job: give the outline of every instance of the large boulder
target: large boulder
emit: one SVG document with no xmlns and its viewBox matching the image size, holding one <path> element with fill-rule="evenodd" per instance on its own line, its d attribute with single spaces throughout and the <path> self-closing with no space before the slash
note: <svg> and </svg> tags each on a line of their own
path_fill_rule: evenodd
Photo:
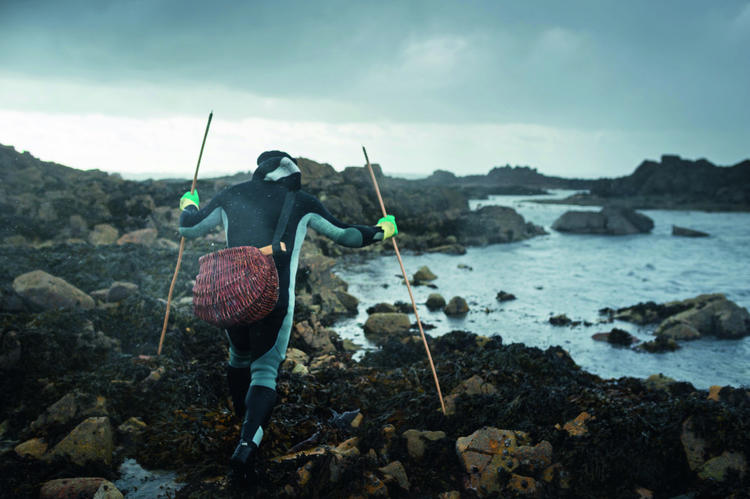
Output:
<svg viewBox="0 0 750 499">
<path fill-rule="evenodd" d="M 461 316 L 466 315 L 469 311 L 469 307 L 465 299 L 459 296 L 455 296 L 449 301 L 444 310 L 445 314 L 449 316 Z"/>
<path fill-rule="evenodd" d="M 528 239 L 534 236 L 546 234 L 543 228 L 528 222 L 512 208 L 500 206 L 485 206 L 475 211 L 463 212 L 453 220 L 453 224 L 448 233 L 455 234 L 462 244 L 479 245 L 514 242 Z M 447 214 L 447 223 L 451 222 L 451 214 Z"/>
<path fill-rule="evenodd" d="M 568 211 L 561 216 L 553 223 L 552 228 L 560 232 L 583 234 L 628 235 L 651 232 L 654 225 L 652 219 L 631 209 L 618 207 L 605 207 L 600 212 L 582 211 Z"/>
<path fill-rule="evenodd" d="M 41 488 L 39 495 L 40 499 L 83 498 L 106 499 L 122 499 L 123 495 L 116 487 L 113 483 L 104 478 L 94 477 L 76 477 L 74 478 L 65 478 L 52 480 L 44 483 Z"/>
<path fill-rule="evenodd" d="M 64 457 L 76 464 L 83 466 L 90 462 L 101 463 L 108 465 L 112 464 L 114 445 L 112 428 L 108 417 L 92 417 L 85 420 L 77 426 L 61 441 L 51 450 L 51 457 Z"/>
<path fill-rule="evenodd" d="M 119 233 L 116 228 L 108 224 L 97 224 L 88 236 L 88 241 L 92 244 L 98 246 L 103 245 L 107 245 L 116 243 L 119 237 Z"/>
<path fill-rule="evenodd" d="M 364 333 L 377 342 L 384 342 L 390 339 L 402 337 L 407 334 L 411 326 L 411 322 L 408 315 L 403 313 L 375 313 L 370 315 L 364 325 Z"/>
<path fill-rule="evenodd" d="M 146 228 L 126 233 L 117 240 L 117 245 L 130 244 L 139 244 L 149 246 L 153 245 L 156 241 L 158 234 L 157 230 L 153 228 Z"/>
<path fill-rule="evenodd" d="M 17 276 L 13 282 L 13 289 L 20 296 L 35 307 L 44 310 L 50 310 L 60 308 L 76 308 L 89 309 L 94 308 L 95 302 L 89 295 L 62 279 L 49 274 L 40 269 Z"/>
<path fill-rule="evenodd" d="M 683 301 L 687 309 L 671 316 L 664 320 L 657 328 L 655 332 L 656 335 L 676 339 L 692 339 L 707 335 L 725 339 L 735 339 L 750 335 L 750 312 L 728 299 L 722 294 L 710 294 Z"/>
<path fill-rule="evenodd" d="M 105 398 L 101 396 L 94 396 L 77 390 L 68 393 L 46 409 L 31 425 L 31 430 L 37 430 L 54 425 L 66 425 L 72 421 L 86 417 L 97 416 L 104 416 L 108 415 L 107 402 Z"/>
</svg>

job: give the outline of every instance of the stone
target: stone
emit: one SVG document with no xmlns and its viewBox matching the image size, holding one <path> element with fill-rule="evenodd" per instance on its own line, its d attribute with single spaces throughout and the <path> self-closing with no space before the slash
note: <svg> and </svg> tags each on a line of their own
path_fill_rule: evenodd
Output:
<svg viewBox="0 0 750 499">
<path fill-rule="evenodd" d="M 692 238 L 701 237 L 709 237 L 709 234 L 704 232 L 674 225 L 672 227 L 672 235 L 682 237 L 694 237 Z"/>
<path fill-rule="evenodd" d="M 404 467 L 400 461 L 394 461 L 378 469 L 385 477 L 387 483 L 389 478 L 396 481 L 400 488 L 408 491 L 410 487 L 410 484 Z"/>
<path fill-rule="evenodd" d="M 441 294 L 437 293 L 432 293 L 427 297 L 426 305 L 429 310 L 441 310 L 445 307 L 446 303 L 445 299 Z"/>
<path fill-rule="evenodd" d="M 705 461 L 706 453 L 706 443 L 704 439 L 700 438 L 696 435 L 692 418 L 687 418 L 682 425 L 682 430 L 680 438 L 683 448 L 685 452 L 688 464 L 691 470 L 695 471 L 701 468 Z"/>
<path fill-rule="evenodd" d="M 670 385 L 674 384 L 676 380 L 660 373 L 651 375 L 644 381 L 644 385 L 651 390 L 661 390 L 668 391 Z"/>
<path fill-rule="evenodd" d="M 138 292 L 139 286 L 133 283 L 117 281 L 112 284 L 107 293 L 106 301 L 111 302 L 118 302 Z"/>
<path fill-rule="evenodd" d="M 660 353 L 678 350 L 680 347 L 675 340 L 671 338 L 661 337 L 657 337 L 656 339 L 648 342 L 645 342 L 638 346 L 638 349 L 644 351 L 651 353 Z"/>
<path fill-rule="evenodd" d="M 719 402 L 720 398 L 720 392 L 723 387 L 718 385 L 713 385 L 709 387 L 707 399 L 715 401 Z"/>
<path fill-rule="evenodd" d="M 497 301 L 501 302 L 515 300 L 516 296 L 510 293 L 501 290 L 497 293 L 496 298 Z"/>
<path fill-rule="evenodd" d="M 50 453 L 52 457 L 66 457 L 73 463 L 83 466 L 90 462 L 102 463 L 106 465 L 111 465 L 114 446 L 112 430 L 108 417 L 93 417 L 85 420 L 78 425 L 61 441 L 56 445 Z"/>
<path fill-rule="evenodd" d="M 320 353 L 330 353 L 336 350 L 331 340 L 329 330 L 314 322 L 311 326 L 310 321 L 304 321 L 295 324 L 294 328 L 296 333 L 311 350 Z"/>
<path fill-rule="evenodd" d="M 288 348 L 286 352 L 286 359 L 291 361 L 297 364 L 307 364 L 310 358 L 309 355 L 301 350 L 294 348 Z"/>
<path fill-rule="evenodd" d="M 430 253 L 439 253 L 457 255 L 463 255 L 467 253 L 466 247 L 460 244 L 455 243 L 449 244 L 441 245 L 429 248 L 424 251 Z"/>
<path fill-rule="evenodd" d="M 354 296 L 344 291 L 338 290 L 335 293 L 339 300 L 349 313 L 356 314 L 358 309 L 359 300 Z"/>
<path fill-rule="evenodd" d="M 587 435 L 589 430 L 585 422 L 595 419 L 595 417 L 584 411 L 579 414 L 576 418 L 565 423 L 562 428 L 558 425 L 555 425 L 555 428 L 565 430 L 571 437 L 581 437 Z"/>
<path fill-rule="evenodd" d="M 648 217 L 631 209 L 616 207 L 605 207 L 600 212 L 584 211 L 567 211 L 553 223 L 552 229 L 562 232 L 581 234 L 628 235 L 650 232 L 653 228 L 653 221 Z"/>
<path fill-rule="evenodd" d="M 701 479 L 722 482 L 726 480 L 728 471 L 733 470 L 739 474 L 740 479 L 744 478 L 747 470 L 747 462 L 745 457 L 742 453 L 725 451 L 720 456 L 710 459 L 704 463 L 698 474 Z"/>
<path fill-rule="evenodd" d="M 444 431 L 422 431 L 414 429 L 411 429 L 404 432 L 401 436 L 407 440 L 407 450 L 410 457 L 416 460 L 421 460 L 425 453 L 426 445 L 430 442 L 434 442 L 447 437 Z"/>
<path fill-rule="evenodd" d="M 613 328 L 610 332 L 604 333 L 597 333 L 591 336 L 596 341 L 603 341 L 613 345 L 624 346 L 629 346 L 639 341 L 639 340 L 626 331 L 618 328 Z"/>
<path fill-rule="evenodd" d="M 465 299 L 459 296 L 455 296 L 449 301 L 444 310 L 445 314 L 449 316 L 461 316 L 466 315 L 469 311 L 469 307 Z"/>
<path fill-rule="evenodd" d="M 560 314 L 558 315 L 552 316 L 548 319 L 549 323 L 555 326 L 563 326 L 570 325 L 573 321 L 564 314 Z"/>
<path fill-rule="evenodd" d="M 465 437 L 459 437 L 456 442 L 456 450 L 463 468 L 468 475 L 465 484 L 466 488 L 474 491 L 481 497 L 499 493 L 500 489 L 498 474 L 502 472 L 513 472 L 519 465 L 519 460 L 513 456 L 514 451 L 521 445 L 529 444 L 529 437 L 525 432 L 510 430 L 505 430 L 492 427 L 484 427 Z"/>
<path fill-rule="evenodd" d="M 365 334 L 372 337 L 376 341 L 385 341 L 390 338 L 403 336 L 407 334 L 411 326 L 411 322 L 408 315 L 403 313 L 375 313 L 369 316 L 363 327 Z"/>
<path fill-rule="evenodd" d="M 70 308 L 91 309 L 95 307 L 95 302 L 89 295 L 62 279 L 49 274 L 40 269 L 17 276 L 13 282 L 13 290 L 26 301 L 30 303 L 35 307 L 44 310 L 51 310 L 59 308 Z"/>
<path fill-rule="evenodd" d="M 96 224 L 88 236 L 88 241 L 92 244 L 97 246 L 104 245 L 108 245 L 116 243 L 119 237 L 119 233 L 116 228 L 108 224 Z"/>
<path fill-rule="evenodd" d="M 493 394 L 497 392 L 496 388 L 492 384 L 487 382 L 478 375 L 475 375 L 465 380 L 454 389 L 451 392 L 445 399 L 446 414 L 451 415 L 455 414 L 455 409 L 456 399 L 462 395 L 478 395 L 482 394 L 489 395 Z"/>
<path fill-rule="evenodd" d="M 535 473 L 544 470 L 552 464 L 552 453 L 553 449 L 551 444 L 548 441 L 544 440 L 534 446 L 524 445 L 520 446 L 514 451 L 513 456 L 518 459 L 520 468 L 530 473 Z"/>
<path fill-rule="evenodd" d="M 19 457 L 30 457 L 38 460 L 42 458 L 46 452 L 48 447 L 47 443 L 42 438 L 33 438 L 15 446 L 14 450 Z"/>
<path fill-rule="evenodd" d="M 394 313 L 399 312 L 399 308 L 392 304 L 383 302 L 384 303 L 378 303 L 372 306 L 367 308 L 368 316 L 376 313 Z"/>
<path fill-rule="evenodd" d="M 438 278 L 427 266 L 421 266 L 413 276 L 412 280 L 415 284 L 419 284 L 432 281 Z"/>
<path fill-rule="evenodd" d="M 149 246 L 153 245 L 157 238 L 158 233 L 156 229 L 150 228 L 146 228 L 126 233 L 117 240 L 117 245 L 130 244 L 139 244 Z"/>
<path fill-rule="evenodd" d="M 75 478 L 67 478 L 52 480 L 44 483 L 41 488 L 38 499 L 88 498 L 95 499 L 122 499 L 123 495 L 116 487 L 113 483 L 103 478 L 93 477 L 79 477 Z"/>
<path fill-rule="evenodd" d="M 511 475 L 506 488 L 515 493 L 522 496 L 536 496 L 539 491 L 536 480 L 530 477 L 520 475 L 513 473 Z"/>
<path fill-rule="evenodd" d="M 142 442 L 143 438 L 143 434 L 147 427 L 149 426 L 138 417 L 131 417 L 121 424 L 117 429 L 118 443 L 122 445 L 127 455 L 135 452 Z"/>
<path fill-rule="evenodd" d="M 173 250 L 179 250 L 179 243 L 169 239 L 165 238 L 159 238 L 154 242 L 153 247 L 162 249 Z"/>
<path fill-rule="evenodd" d="M 671 322 L 666 322 L 657 329 L 657 336 L 668 338 L 675 340 L 693 340 L 702 337 L 699 331 L 689 324 L 684 322 L 670 321 Z"/>
<path fill-rule="evenodd" d="M 77 390 L 75 390 L 66 394 L 46 409 L 46 411 L 30 424 L 30 428 L 34 431 L 54 425 L 66 425 L 78 419 L 95 416 L 108 416 L 107 403 L 105 398 L 101 396 L 96 396 Z"/>
</svg>

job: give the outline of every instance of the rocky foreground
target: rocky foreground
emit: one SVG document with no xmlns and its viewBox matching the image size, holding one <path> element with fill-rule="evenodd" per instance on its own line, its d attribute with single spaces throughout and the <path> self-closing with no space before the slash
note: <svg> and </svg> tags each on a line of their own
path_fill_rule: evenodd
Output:
<svg viewBox="0 0 750 499">
<path fill-rule="evenodd" d="M 345 292 L 346 285 L 329 272 L 333 261 L 307 243 L 301 263 L 294 333 L 279 383 L 279 399 L 261 449 L 257 495 L 263 497 L 670 497 L 685 493 L 698 497 L 741 497 L 750 485 L 747 462 L 750 439 L 750 392 L 728 387 L 702 391 L 687 383 L 632 379 L 604 380 L 579 369 L 562 348 L 541 349 L 503 344 L 502 339 L 458 331 L 430 341 L 448 412 L 443 416 L 421 341 L 411 334 L 385 340 L 381 350 L 356 363 L 328 324 L 357 307 L 356 299 Z M 4 283 L 0 327 L 3 405 L 0 411 L 0 489 L 13 497 L 60 497 L 61 490 L 84 490 L 83 497 L 120 497 L 114 485 L 120 463 L 131 456 L 148 469 L 174 469 L 185 484 L 177 497 L 243 497 L 249 493 L 234 487 L 227 477 L 227 462 L 239 432 L 238 422 L 233 419 L 224 377 L 226 342 L 221 331 L 192 317 L 189 303 L 191 279 L 197 271 L 197 257 L 212 243 L 204 241 L 186 251 L 163 355 L 155 356 L 164 310 L 163 302 L 174 263 L 174 251 L 135 244 L 97 246 L 61 244 L 38 249 L 3 246 L 0 281 Z"/>
</svg>

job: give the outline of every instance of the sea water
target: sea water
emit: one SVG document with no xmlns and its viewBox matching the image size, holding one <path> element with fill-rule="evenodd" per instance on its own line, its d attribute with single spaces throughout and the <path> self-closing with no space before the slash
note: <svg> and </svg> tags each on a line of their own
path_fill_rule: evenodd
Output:
<svg viewBox="0 0 750 499">
<path fill-rule="evenodd" d="M 711 213 L 695 211 L 641 210 L 656 224 L 651 234 L 620 236 L 563 234 L 550 229 L 553 222 L 567 210 L 597 210 L 601 208 L 537 203 L 535 199 L 562 198 L 573 192 L 555 191 L 535 198 L 499 195 L 469 203 L 472 209 L 487 205 L 511 206 L 529 221 L 544 227 L 550 234 L 521 242 L 468 248 L 466 255 L 418 254 L 406 252 L 402 255 L 409 278 L 424 264 L 439 277 L 433 282 L 437 289 L 424 286 L 412 287 L 422 322 L 436 327 L 426 332 L 435 337 L 457 329 L 484 335 L 501 335 L 505 343 L 518 343 L 541 348 L 558 345 L 566 349 L 579 366 L 604 378 L 645 377 L 658 373 L 705 388 L 714 385 L 750 386 L 750 336 L 739 340 L 723 340 L 709 337 L 681 343 L 682 349 L 668 353 L 644 353 L 591 339 L 594 333 L 610 331 L 614 327 L 624 329 L 642 341 L 652 340 L 655 325 L 641 327 L 625 322 L 603 323 L 598 310 L 607 307 L 616 309 L 648 301 L 660 303 L 691 298 L 704 293 L 722 293 L 742 307 L 750 308 L 750 213 Z M 358 316 L 337 322 L 334 327 L 340 335 L 362 346 L 361 352 L 377 348 L 362 333 L 367 308 L 379 302 L 410 301 L 395 255 L 371 259 L 347 258 L 338 263 L 334 271 L 349 283 L 349 292 L 361 300 Z M 437 291 L 445 297 L 462 296 L 470 304 L 470 311 L 464 318 L 450 318 L 442 312 L 431 312 L 424 305 L 428 295 Z M 672 224 L 710 233 L 710 238 L 689 238 L 672 236 Z M 565 313 L 571 320 L 592 323 L 573 327 L 550 325 L 549 316 Z M 502 290 L 515 295 L 518 299 L 500 303 L 495 296 Z"/>
</svg>

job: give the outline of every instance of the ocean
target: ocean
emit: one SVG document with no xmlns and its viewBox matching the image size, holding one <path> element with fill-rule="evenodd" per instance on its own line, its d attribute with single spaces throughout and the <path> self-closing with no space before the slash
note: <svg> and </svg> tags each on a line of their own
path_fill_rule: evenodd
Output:
<svg viewBox="0 0 750 499">
<path fill-rule="evenodd" d="M 604 378 L 635 377 L 643 378 L 659 373 L 704 389 L 712 385 L 750 386 L 750 336 L 739 340 L 703 339 L 681 343 L 681 350 L 660 354 L 644 353 L 593 340 L 592 334 L 621 327 L 642 341 L 653 339 L 654 326 L 640 327 L 626 322 L 601 323 L 600 309 L 607 307 L 616 309 L 648 301 L 660 303 L 690 298 L 707 293 L 722 293 L 742 307 L 750 308 L 750 213 L 712 213 L 696 211 L 639 210 L 653 219 L 655 226 L 650 234 L 624 236 L 575 235 L 555 232 L 549 227 L 565 210 L 599 210 L 599 208 L 537 203 L 533 199 L 564 198 L 573 191 L 553 191 L 544 196 L 497 196 L 470 202 L 472 209 L 491 204 L 513 207 L 528 221 L 544 227 L 550 234 L 522 242 L 469 248 L 464 256 L 402 252 L 405 268 L 410 277 L 424 264 L 438 276 L 435 289 L 424 286 L 412 287 L 422 322 L 436 327 L 425 332 L 435 337 L 457 329 L 488 336 L 500 335 L 505 343 L 519 343 L 544 349 L 555 344 L 563 347 L 582 368 Z M 392 255 L 373 258 L 343 257 L 333 270 L 349 284 L 349 292 L 360 299 L 359 315 L 341 320 L 332 327 L 341 335 L 362 346 L 355 358 L 376 347 L 365 338 L 361 328 L 367 318 L 366 308 L 380 302 L 410 301 L 396 257 Z M 455 295 L 464 297 L 472 310 L 463 318 L 449 318 L 442 312 L 430 312 L 424 304 L 429 293 L 440 293 L 448 300 Z M 710 233 L 708 238 L 672 237 L 672 224 Z M 551 326 L 549 316 L 565 313 L 571 320 L 592 322 L 592 326 Z M 516 300 L 500 303 L 495 298 L 500 290 L 516 295 Z"/>
</svg>

